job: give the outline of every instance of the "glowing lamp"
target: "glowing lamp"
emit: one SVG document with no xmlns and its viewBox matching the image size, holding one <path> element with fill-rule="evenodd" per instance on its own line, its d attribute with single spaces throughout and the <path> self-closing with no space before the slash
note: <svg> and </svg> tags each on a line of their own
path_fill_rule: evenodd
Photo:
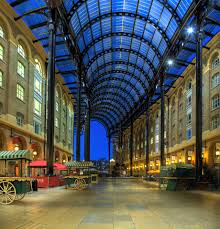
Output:
<svg viewBox="0 0 220 229">
<path fill-rule="evenodd" d="M 37 152 L 35 151 L 33 151 L 33 155 L 36 156 L 37 154 Z"/>
<path fill-rule="evenodd" d="M 216 152 L 216 156 L 220 156 L 220 151 L 218 149 Z"/>
<path fill-rule="evenodd" d="M 173 60 L 169 59 L 167 62 L 167 63 L 169 66 L 173 65 Z"/>
<path fill-rule="evenodd" d="M 18 151 L 19 150 L 19 146 L 17 144 L 14 148 L 15 151 Z"/>
<path fill-rule="evenodd" d="M 192 34 L 194 32 L 194 28 L 192 27 L 188 27 L 187 29 L 187 33 L 190 34 Z"/>
</svg>

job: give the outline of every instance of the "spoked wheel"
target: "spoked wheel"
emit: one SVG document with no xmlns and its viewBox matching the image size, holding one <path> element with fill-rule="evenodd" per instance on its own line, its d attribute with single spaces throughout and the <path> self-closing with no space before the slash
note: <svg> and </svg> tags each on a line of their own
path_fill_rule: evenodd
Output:
<svg viewBox="0 0 220 229">
<path fill-rule="evenodd" d="M 86 181 L 82 178 L 77 178 L 74 183 L 75 186 L 77 190 L 82 190 L 86 188 L 87 186 Z"/>
<path fill-rule="evenodd" d="M 17 194 L 15 198 L 15 200 L 21 200 L 25 197 L 25 193 L 21 193 L 23 194 Z"/>
<path fill-rule="evenodd" d="M 0 204 L 4 205 L 8 205 L 14 202 L 14 201 L 16 197 L 16 191 L 15 187 L 11 182 L 5 181 L 1 181 L 0 184 Z"/>
</svg>

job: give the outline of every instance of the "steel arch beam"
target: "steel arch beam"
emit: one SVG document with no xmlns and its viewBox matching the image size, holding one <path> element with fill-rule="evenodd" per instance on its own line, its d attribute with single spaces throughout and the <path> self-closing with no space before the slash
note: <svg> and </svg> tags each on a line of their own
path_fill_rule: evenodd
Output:
<svg viewBox="0 0 220 229">
<path fill-rule="evenodd" d="M 118 65 L 124 65 L 132 67 L 140 71 L 144 76 L 145 77 L 148 79 L 149 77 L 145 72 L 143 69 L 136 65 L 132 63 L 125 61 L 111 61 L 106 63 L 102 65 L 101 64 L 98 68 L 97 67 L 95 71 L 93 71 L 93 74 L 95 74 L 99 72 L 99 71 L 107 66 L 110 66 L 115 64 Z"/>
<path fill-rule="evenodd" d="M 121 120 L 117 114 L 116 114 L 114 110 L 111 110 L 106 107 L 99 107 L 99 110 L 98 107 L 96 111 L 93 112 L 95 113 L 99 113 L 100 112 L 106 115 L 108 115 L 113 118 L 113 116 L 116 123 L 117 123 L 121 121 Z M 115 118 L 116 115 L 117 118 Z"/>
<path fill-rule="evenodd" d="M 158 50 L 151 42 L 147 40 L 142 36 L 137 35 L 135 34 L 123 32 L 113 32 L 111 33 L 105 34 L 93 40 L 92 41 L 92 42 L 88 44 L 84 50 L 82 52 L 82 56 L 85 56 L 86 53 L 88 53 L 89 49 L 95 45 L 98 42 L 102 41 L 102 40 L 110 37 L 114 37 L 123 36 L 133 38 L 138 40 L 148 45 L 155 53 L 158 57 L 158 59 L 161 59 L 161 55 Z"/>
<path fill-rule="evenodd" d="M 113 92 L 100 92 L 94 95 L 93 96 L 92 98 L 91 96 L 91 101 L 92 101 L 96 98 L 100 97 L 101 96 L 103 98 L 105 98 L 105 94 L 106 96 L 108 95 L 116 97 L 119 97 L 123 99 L 123 102 L 127 102 L 125 103 L 130 105 L 130 108 L 132 108 L 132 104 L 130 104 L 130 102 L 127 98 L 127 97 L 121 95 Z"/>
<path fill-rule="evenodd" d="M 131 82 L 125 78 L 121 79 L 122 78 L 112 77 L 111 74 L 118 74 L 116 73 L 128 75 L 135 79 L 136 79 L 136 81 L 140 83 L 144 91 L 147 91 L 147 89 L 143 83 L 140 79 L 137 79 L 133 76 L 135 75 L 130 73 L 130 72 L 119 70 L 111 70 L 99 75 L 100 78 L 97 78 L 91 82 L 93 83 L 89 85 L 89 87 L 91 90 L 97 86 L 97 85 L 102 83 L 106 81 L 110 81 L 112 80 L 124 82 L 128 84 L 136 93 L 139 96 L 137 97 L 141 97 L 141 95 L 137 88 Z M 110 77 L 102 79 L 102 77 L 107 76 L 105 75 L 110 75 Z"/>
<path fill-rule="evenodd" d="M 107 85 L 99 88 L 95 88 L 92 92 L 92 94 L 94 97 L 97 93 L 98 92 L 100 93 L 101 91 L 111 89 L 116 89 L 121 91 L 125 93 L 126 93 L 127 96 L 131 98 L 130 99 L 135 103 L 136 102 L 132 96 L 128 91 L 121 87 L 116 85 Z"/>
<path fill-rule="evenodd" d="M 93 112 L 96 114 L 102 114 L 108 117 L 108 119 L 112 121 L 113 124 L 114 122 L 114 124 L 120 121 L 117 115 L 116 118 L 112 113 L 111 114 L 109 110 L 107 111 L 108 110 L 103 111 L 105 110 L 97 110 Z"/>
<path fill-rule="evenodd" d="M 122 100 L 117 100 L 114 98 L 109 99 L 111 98 L 96 98 L 92 101 L 91 102 L 91 108 L 92 106 L 92 105 L 97 104 L 108 102 L 114 102 L 114 104 L 118 104 L 119 106 L 120 107 L 124 110 L 125 114 L 129 113 L 129 111 L 127 107 L 120 101 Z"/>
<path fill-rule="evenodd" d="M 94 110 L 95 113 L 95 110 L 104 109 L 108 109 L 116 114 L 118 115 L 116 116 L 119 116 L 121 120 L 125 118 L 124 117 L 120 112 L 118 109 L 118 107 L 114 106 L 108 106 L 101 104 L 100 105 L 94 106 L 93 107 L 92 112 Z"/>
<path fill-rule="evenodd" d="M 106 75 L 116 74 L 116 73 L 128 75 L 135 79 L 135 81 L 140 83 L 144 91 L 147 91 L 147 88 L 144 81 L 139 78 L 141 77 L 138 77 L 134 74 L 130 72 L 127 70 L 121 69 L 122 68 L 118 69 L 112 69 L 102 73 L 103 74 L 99 74 L 97 78 L 96 76 L 94 79 L 93 75 L 89 76 L 92 78 L 93 76 L 94 80 L 93 78 L 92 82 L 105 76 Z M 149 85 L 149 82 L 148 83 Z"/>
<path fill-rule="evenodd" d="M 97 120 L 101 123 L 104 124 L 102 125 L 106 127 L 105 128 L 109 131 L 110 128 L 108 124 L 103 118 L 98 116 L 99 115 L 92 115 L 91 117 L 91 121 L 92 119 Z"/>
<path fill-rule="evenodd" d="M 167 0 L 158 0 L 158 2 L 160 2 L 164 7 L 165 8 L 172 14 L 170 15 L 173 15 L 175 19 L 178 22 L 176 23 L 181 23 L 181 19 L 176 12 L 176 10 L 171 7 L 168 3 Z M 79 0 L 75 3 L 74 3 L 68 14 L 68 18 L 70 21 L 70 19 L 77 10 L 84 4 L 86 4 L 84 3 L 88 1 L 83 0 Z"/>
<path fill-rule="evenodd" d="M 101 112 L 99 113 L 100 112 L 95 112 L 97 113 L 93 113 L 99 116 L 103 117 L 104 120 L 105 118 L 110 125 L 108 126 L 112 126 L 110 127 L 114 126 L 115 123 L 113 122 L 116 120 L 112 120 L 107 116 Z"/>
<path fill-rule="evenodd" d="M 104 14 L 97 17 L 91 20 L 86 24 L 82 27 L 81 26 L 80 31 L 77 35 L 76 33 L 76 40 L 78 40 L 81 35 L 90 27 L 97 22 L 107 18 L 110 17 L 115 17 L 119 16 L 122 17 L 122 16 L 135 18 L 143 21 L 153 26 L 161 35 L 166 42 L 168 47 L 169 45 L 170 47 L 170 41 L 165 31 L 159 24 L 148 17 L 145 17 L 137 13 L 123 12 L 113 12 L 105 14 Z"/>
<path fill-rule="evenodd" d="M 154 73 L 155 75 L 156 73 L 156 69 L 153 65 L 151 61 L 148 60 L 145 56 L 138 52 L 133 50 L 121 48 L 112 48 L 104 50 L 93 57 L 86 65 L 85 69 L 85 73 L 87 76 L 87 72 L 89 68 L 92 64 L 94 62 L 100 57 L 103 55 L 116 52 L 126 52 L 130 54 L 134 54 L 138 57 L 144 60 L 144 62 L 148 63 L 148 64 Z"/>
<path fill-rule="evenodd" d="M 100 105 L 100 103 L 96 104 L 96 102 L 93 106 L 93 108 L 100 106 L 102 106 L 111 107 L 115 109 L 119 112 L 125 117 L 127 114 L 125 110 L 121 107 L 116 106 L 116 104 L 111 102 L 112 101 L 104 101 L 106 102 L 102 102 Z"/>
</svg>

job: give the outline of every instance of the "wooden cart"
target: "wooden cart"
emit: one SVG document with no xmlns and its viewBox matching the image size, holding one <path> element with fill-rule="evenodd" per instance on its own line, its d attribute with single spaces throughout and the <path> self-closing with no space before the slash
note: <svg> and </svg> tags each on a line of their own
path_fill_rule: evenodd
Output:
<svg viewBox="0 0 220 229">
<path fill-rule="evenodd" d="M 8 205 L 13 203 L 16 200 L 22 200 L 25 196 L 28 193 L 33 192 L 32 185 L 32 179 L 28 177 L 0 177 L 0 204 L 4 205 Z"/>
<path fill-rule="evenodd" d="M 67 189 L 82 190 L 87 188 L 91 182 L 91 179 L 90 168 L 93 167 L 93 163 L 91 162 L 87 162 L 83 161 L 83 162 L 70 161 L 65 164 L 67 166 L 68 170 L 68 175 L 64 176 L 64 178 L 66 186 Z"/>
</svg>

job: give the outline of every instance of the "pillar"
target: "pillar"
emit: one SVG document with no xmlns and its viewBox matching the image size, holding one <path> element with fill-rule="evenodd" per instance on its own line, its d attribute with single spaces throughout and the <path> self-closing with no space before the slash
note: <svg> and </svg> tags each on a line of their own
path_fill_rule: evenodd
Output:
<svg viewBox="0 0 220 229">
<path fill-rule="evenodd" d="M 88 107 L 87 112 L 86 120 L 85 124 L 85 128 L 84 143 L 84 157 L 85 161 L 90 161 L 90 107 Z"/>
<path fill-rule="evenodd" d="M 146 135 L 145 133 L 146 147 L 145 145 L 146 149 L 146 174 L 148 173 L 149 169 L 149 102 L 147 107 L 146 114 L 146 125 L 145 129 L 146 127 L 145 131 Z"/>
<path fill-rule="evenodd" d="M 202 4 L 201 3 L 197 10 L 196 17 L 197 22 L 197 26 L 196 41 L 197 41 L 196 48 L 196 161 L 196 181 L 200 181 L 202 174 L 202 104 L 202 54 L 202 50 L 203 30 L 203 26 L 204 12 Z"/>
<path fill-rule="evenodd" d="M 165 141 L 164 140 L 164 127 L 165 127 L 164 123 L 164 119 L 165 115 L 164 114 L 165 110 L 164 101 L 164 72 L 162 72 L 160 80 L 160 93 L 161 101 L 160 106 L 161 104 L 160 108 L 161 112 L 160 118 L 161 118 L 160 122 L 161 126 L 160 131 L 160 165 L 163 166 L 165 165 L 164 154 L 164 147 L 165 149 L 164 145 Z"/>
<path fill-rule="evenodd" d="M 130 176 L 134 175 L 133 174 L 133 120 L 131 120 L 130 133 Z"/>
<path fill-rule="evenodd" d="M 80 161 L 80 141 L 81 125 L 80 119 L 81 115 L 81 77 L 79 80 L 79 84 L 77 94 L 77 125 L 76 142 L 76 161 Z"/>
<path fill-rule="evenodd" d="M 56 29 L 55 18 L 56 13 L 54 8 L 50 7 L 48 13 L 48 31 L 49 35 L 48 56 L 48 66 L 47 70 L 48 88 L 48 98 L 47 105 L 48 109 L 47 122 L 47 150 L 48 158 L 47 156 L 48 164 L 48 175 L 53 175 L 53 171 L 54 151 L 54 118 L 55 90 L 55 57 Z"/>
</svg>

